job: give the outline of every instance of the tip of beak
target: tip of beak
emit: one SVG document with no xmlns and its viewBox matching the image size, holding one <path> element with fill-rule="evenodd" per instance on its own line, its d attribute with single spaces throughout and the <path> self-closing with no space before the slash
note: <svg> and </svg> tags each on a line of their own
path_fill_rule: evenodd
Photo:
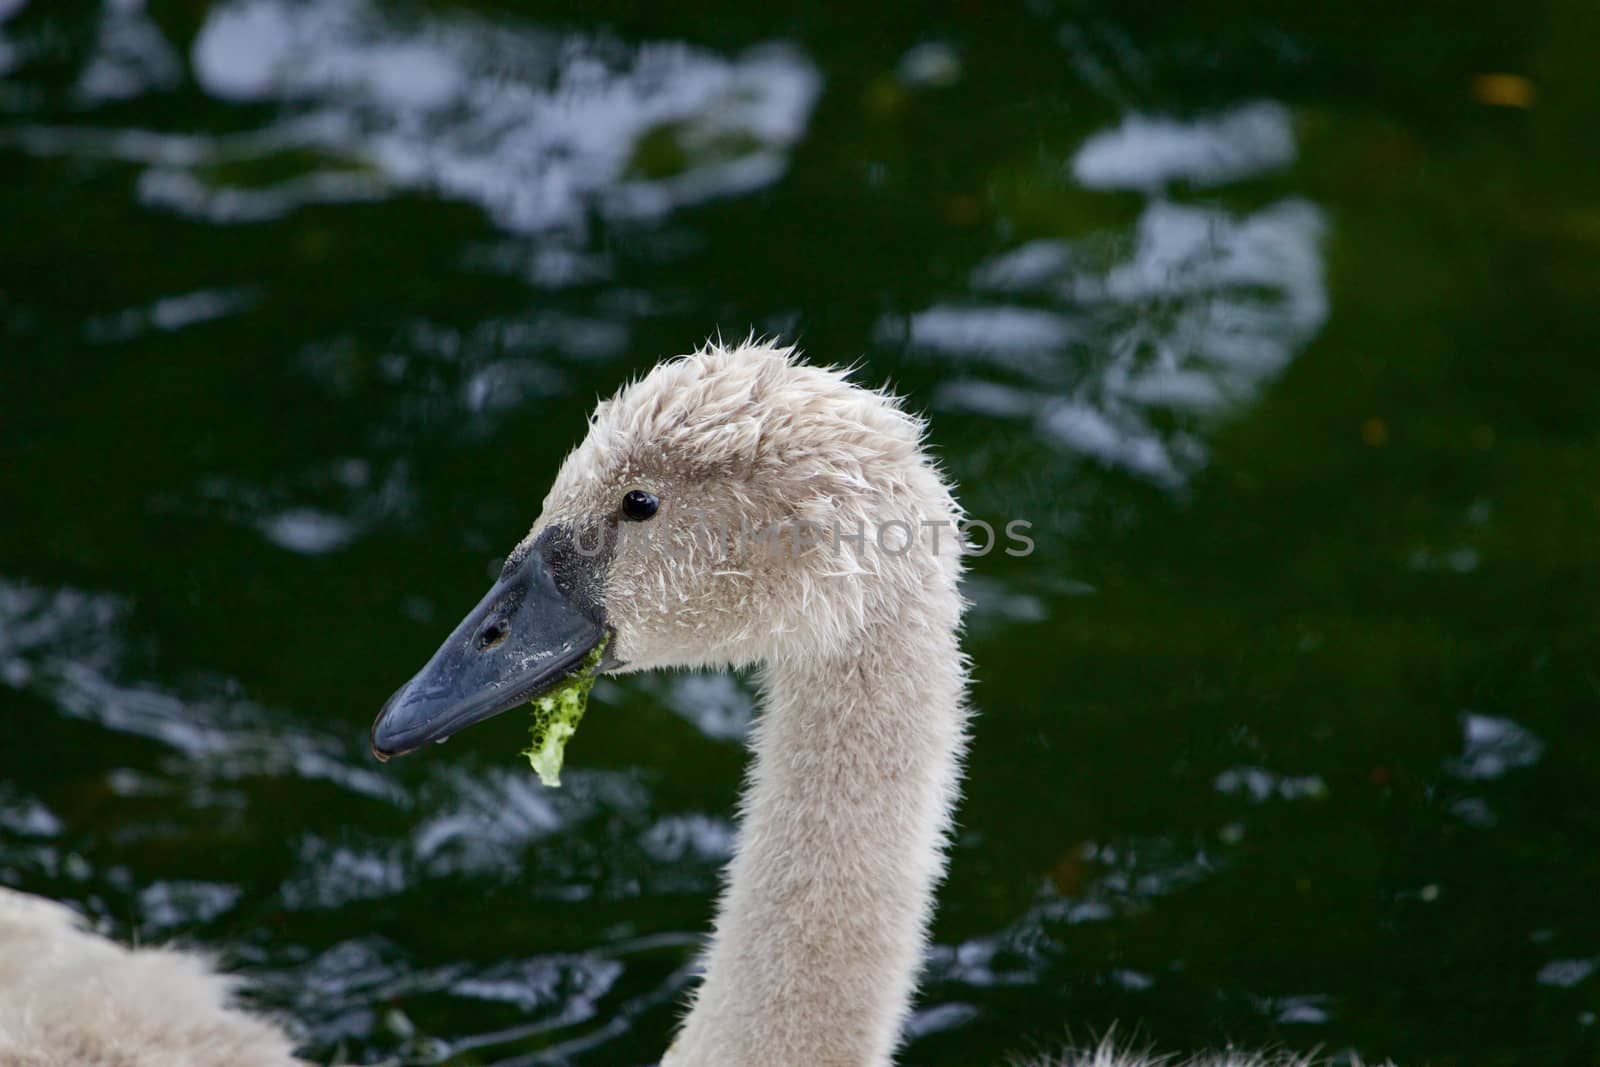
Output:
<svg viewBox="0 0 1600 1067">
<path fill-rule="evenodd" d="M 391 757 L 391 753 L 386 752 L 373 743 L 371 746 L 371 753 L 378 761 L 386 763 Z"/>
</svg>

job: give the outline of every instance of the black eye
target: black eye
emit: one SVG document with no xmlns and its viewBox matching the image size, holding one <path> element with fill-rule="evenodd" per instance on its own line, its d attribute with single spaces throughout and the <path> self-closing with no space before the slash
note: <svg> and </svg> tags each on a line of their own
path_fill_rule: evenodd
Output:
<svg viewBox="0 0 1600 1067">
<path fill-rule="evenodd" d="M 623 498 L 621 508 L 623 517 L 631 521 L 643 521 L 655 516 L 659 506 L 659 500 L 654 494 L 638 489 L 627 491 Z"/>
</svg>

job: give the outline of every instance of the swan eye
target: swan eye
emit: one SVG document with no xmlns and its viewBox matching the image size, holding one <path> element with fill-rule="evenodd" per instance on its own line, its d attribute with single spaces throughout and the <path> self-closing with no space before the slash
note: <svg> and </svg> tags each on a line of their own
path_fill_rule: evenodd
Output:
<svg viewBox="0 0 1600 1067">
<path fill-rule="evenodd" d="M 627 491 L 622 500 L 621 509 L 624 518 L 631 521 L 643 521 L 655 516 L 659 506 L 659 500 L 654 494 L 638 489 Z"/>
</svg>

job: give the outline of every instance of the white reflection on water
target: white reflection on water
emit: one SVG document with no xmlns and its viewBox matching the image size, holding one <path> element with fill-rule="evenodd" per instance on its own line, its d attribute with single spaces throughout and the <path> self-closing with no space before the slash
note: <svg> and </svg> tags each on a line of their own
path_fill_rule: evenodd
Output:
<svg viewBox="0 0 1600 1067">
<path fill-rule="evenodd" d="M 262 485 L 220 475 L 201 478 L 192 496 L 164 497 L 155 500 L 153 509 L 165 513 L 220 516 L 228 521 L 255 528 L 266 540 L 282 549 L 302 555 L 325 555 L 344 549 L 371 530 L 399 522 L 416 512 L 417 497 L 408 465 L 398 460 L 380 469 L 361 457 L 341 457 L 324 462 L 298 475 Z"/>
<path fill-rule="evenodd" d="M 927 89 L 947 88 L 959 82 L 963 75 L 963 64 L 959 51 L 953 46 L 943 41 L 924 41 L 908 49 L 897 64 L 896 74 L 900 81 L 911 87 Z"/>
<path fill-rule="evenodd" d="M 1466 781 L 1487 782 L 1498 779 L 1512 771 L 1533 766 L 1542 758 L 1546 745 L 1537 735 L 1509 719 L 1468 711 L 1461 715 L 1462 739 L 1462 754 L 1445 762 L 1445 768 L 1451 774 Z M 1469 795 L 1457 796 L 1449 805 L 1450 811 L 1465 824 L 1481 829 L 1498 825 L 1498 814 L 1485 796 Z"/>
<path fill-rule="evenodd" d="M 677 206 L 760 187 L 783 173 L 789 148 L 802 134 L 820 83 L 813 66 L 791 48 L 772 46 L 729 60 L 686 45 L 664 42 L 635 48 L 600 39 L 561 36 L 524 24 L 500 24 L 457 13 L 402 18 L 362 0 L 303 5 L 282 0 L 236 0 L 216 6 L 196 41 L 192 57 L 195 76 L 206 91 L 229 101 L 276 102 L 294 119 L 285 141 L 372 168 L 389 184 L 432 189 L 479 203 L 503 225 L 518 232 L 580 226 L 586 210 L 626 216 L 656 216 Z M 256 189 L 248 199 L 189 170 L 169 168 L 151 174 L 146 193 L 180 210 L 218 220 L 246 213 L 262 217 L 339 190 L 314 188 Z M 685 154 L 666 174 L 645 176 L 630 169 L 642 138 L 659 137 Z"/>
<path fill-rule="evenodd" d="M 93 57 L 80 76 L 74 94 L 80 104 L 91 106 L 128 99 L 153 91 L 171 89 L 177 85 L 181 77 L 181 61 L 148 14 L 144 0 L 103 0 Z"/>
<path fill-rule="evenodd" d="M 0 0 L 0 77 L 4 77 L 21 61 L 17 48 L 9 42 L 4 34 L 4 23 L 15 11 L 20 9 L 20 0 Z"/>
<path fill-rule="evenodd" d="M 213 920 L 233 909 L 243 897 L 243 890 L 238 886 L 206 881 L 175 880 L 156 882 L 142 888 L 138 894 L 139 912 L 143 928 L 163 931 Z"/>
<path fill-rule="evenodd" d="M 407 952 L 383 938 L 368 936 L 343 940 L 271 980 L 271 984 L 291 1007 L 291 1017 L 310 1028 L 319 1043 L 331 1047 L 344 1040 L 369 1041 L 380 1027 L 407 1042 L 394 1062 L 440 1062 L 445 1056 L 488 1047 L 590 1020 L 599 1012 L 599 1003 L 625 970 L 619 960 L 598 954 L 550 954 L 524 960 L 503 960 L 478 969 L 464 962 L 417 968 L 411 964 Z M 518 1011 L 507 1017 L 518 1024 L 501 1031 L 452 1040 L 448 1047 L 427 1039 L 417 1040 L 413 1023 L 391 1006 L 380 1023 L 376 1010 L 383 1005 L 413 1004 L 430 995 L 494 1002 L 510 1002 Z M 510 996 L 513 983 L 520 983 L 520 996 Z M 627 954 L 621 946 L 614 955 Z"/>
<path fill-rule="evenodd" d="M 642 839 L 643 850 L 655 861 L 665 864 L 678 864 L 691 857 L 711 862 L 725 862 L 733 856 L 735 845 L 735 829 L 729 819 L 701 814 L 666 815 L 655 823 Z"/>
<path fill-rule="evenodd" d="M 355 525 L 342 517 L 303 507 L 295 507 L 262 518 L 258 526 L 265 537 L 278 546 L 303 555 L 318 555 L 330 553 L 348 545 L 357 535 Z"/>
<path fill-rule="evenodd" d="M 1265 996 L 1252 998 L 1255 1007 L 1262 1014 L 1281 1024 L 1322 1024 L 1330 1021 L 1331 996 L 1323 994 L 1304 994 L 1300 995 Z"/>
<path fill-rule="evenodd" d="M 146 129 L 33 125 L 0 133 L 0 141 L 39 155 L 115 159 L 139 165 L 138 196 L 148 205 L 220 224 L 277 219 L 304 206 L 381 199 L 397 191 L 424 190 L 478 204 L 508 231 L 542 236 L 539 248 L 505 247 L 480 250 L 480 260 L 557 285 L 606 269 L 586 249 L 588 218 L 658 220 L 675 208 L 761 188 L 779 178 L 805 129 L 822 81 L 811 61 L 788 44 L 768 44 L 730 58 L 675 41 L 626 44 L 602 35 L 559 34 L 503 18 L 498 24 L 460 11 L 404 14 L 365 0 L 227 0 L 212 7 L 194 45 L 190 65 L 200 88 L 222 101 L 275 107 L 233 111 L 234 130 L 179 134 Z M 140 0 L 106 0 L 98 46 L 80 76 L 76 98 L 89 107 L 170 87 L 180 68 Z M 14 60 L 0 37 L 0 68 Z"/>
<path fill-rule="evenodd" d="M 439 773 L 449 784 L 440 800 L 427 804 L 427 817 L 413 830 L 413 848 L 419 862 L 433 875 L 494 873 L 512 877 L 517 875 L 523 851 L 592 815 L 595 808 L 587 781 L 574 783 L 571 778 L 587 776 L 569 771 L 564 788 L 558 792 L 544 788 L 523 766 L 508 762 L 506 767 L 464 769 L 445 765 Z M 626 802 L 639 803 L 645 798 L 633 796 Z"/>
<path fill-rule="evenodd" d="M 1265 768 L 1250 766 L 1228 768 L 1216 776 L 1213 783 L 1217 791 L 1227 795 L 1242 795 L 1259 804 L 1275 798 L 1287 800 L 1306 799 L 1320 799 L 1327 796 L 1328 790 L 1325 781 L 1318 775 L 1295 776 L 1283 775 Z"/>
<path fill-rule="evenodd" d="M 51 590 L 0 578 L 0 684 L 39 696 L 63 714 L 99 725 L 108 730 L 158 741 L 187 759 L 185 769 L 194 786 L 187 798 L 198 806 L 213 806 L 218 800 L 203 784 L 270 776 L 326 781 L 357 794 L 393 802 L 404 797 L 397 785 L 367 767 L 360 739 L 308 730 L 267 709 L 230 693 L 228 684 L 194 684 L 178 694 L 152 684 L 121 681 L 123 648 L 120 638 L 127 606 L 116 597 L 67 589 Z"/>
<path fill-rule="evenodd" d="M 1463 754 L 1449 764 L 1451 771 L 1462 778 L 1477 780 L 1496 779 L 1513 770 L 1534 765 L 1543 756 L 1545 745 L 1536 735 L 1509 719 L 1469 712 L 1462 715 Z"/>
<path fill-rule="evenodd" d="M 641 688 L 662 700 L 673 712 L 692 724 L 706 736 L 720 740 L 739 741 L 745 737 L 755 713 L 752 695 L 741 681 L 726 672 L 694 672 L 681 674 L 642 677 L 638 683 Z"/>
<path fill-rule="evenodd" d="M 1120 189 L 1153 192 L 1170 183 L 1184 181 L 1196 186 L 1211 186 L 1268 173 L 1289 166 L 1297 155 L 1289 110 L 1274 102 L 1260 101 L 1240 106 L 1209 119 L 1187 122 L 1137 115 L 1127 116 L 1117 128 L 1089 137 L 1071 162 L 1074 179 L 1089 189 Z"/>
<path fill-rule="evenodd" d="M 19 836 L 44 838 L 58 836 L 62 829 L 62 822 L 43 803 L 32 797 L 17 797 L 8 788 L 0 787 L 0 829 Z"/>
<path fill-rule="evenodd" d="M 563 1024 L 591 1018 L 597 1013 L 596 999 L 607 992 L 625 970 L 618 961 L 583 957 L 545 957 L 529 960 L 516 960 L 499 963 L 455 983 L 450 990 L 457 995 L 482 1000 L 507 1002 L 527 1013 L 559 1004 L 563 1010 Z"/>
<path fill-rule="evenodd" d="M 1540 984 L 1562 988 L 1570 988 L 1583 982 L 1593 975 L 1600 963 L 1600 959 L 1594 958 L 1555 959 L 1542 966 L 1537 975 L 1537 980 Z"/>
<path fill-rule="evenodd" d="M 980 987 L 1033 984 L 1044 967 L 1074 938 L 1062 928 L 1076 924 L 1108 922 L 1144 912 L 1154 900 L 1204 882 L 1216 873 L 1219 864 L 1202 848 L 1192 848 L 1174 840 L 1154 836 L 1121 839 L 1114 843 L 1087 843 L 1078 856 L 1097 872 L 1081 890 L 1067 897 L 1048 881 L 1025 913 L 1001 930 L 956 944 L 933 946 L 927 971 L 930 980 Z"/>
<path fill-rule="evenodd" d="M 63 821 L 40 800 L 22 793 L 9 783 L 0 782 L 0 885 L 18 885 L 34 873 L 53 878 L 59 876 L 63 865 L 62 855 L 52 842 L 62 834 L 64 827 Z"/>
<path fill-rule="evenodd" d="M 404 446 L 418 432 L 449 425 L 459 436 L 480 439 L 491 435 L 499 424 L 499 417 L 537 399 L 566 399 L 572 388 L 560 365 L 575 360 L 603 360 L 622 352 L 630 336 L 628 323 L 540 308 L 536 313 L 487 320 L 464 329 L 427 321 L 409 322 L 400 341 L 386 356 L 381 372 L 387 381 L 406 390 L 396 425 L 386 425 L 376 433 L 380 440 Z M 325 379 L 325 373 L 308 358 L 307 367 Z"/>
<path fill-rule="evenodd" d="M 7 40 L 4 34 L 4 24 L 25 6 L 26 0 L 0 0 L 0 78 L 12 70 L 21 61 L 18 49 Z"/>
<path fill-rule="evenodd" d="M 1061 448 L 1169 487 L 1178 487 L 1208 459 L 1202 433 L 1208 421 L 1250 402 L 1317 332 L 1329 313 L 1321 252 L 1323 213 L 1307 200 L 1288 198 L 1251 212 L 1151 197 L 1129 235 L 1093 233 L 1076 240 L 1037 240 L 990 259 L 972 273 L 969 295 L 881 325 L 880 335 L 951 364 L 956 369 L 934 396 L 938 407 L 1030 422 L 1037 434 Z M 1282 151 L 1268 152 L 1250 138 L 1267 141 L 1264 130 L 1290 139 L 1287 116 L 1273 105 L 1255 105 L 1213 121 L 1161 125 L 1172 138 L 1153 142 L 1134 121 L 1090 140 L 1084 150 L 1097 183 L 1156 189 L 1175 176 L 1206 174 L 1209 181 L 1247 176 L 1286 162 Z"/>
<path fill-rule="evenodd" d="M 408 883 L 408 875 L 399 846 L 387 842 L 372 848 L 354 847 L 346 843 L 331 841 L 316 835 L 307 835 L 298 842 L 296 858 L 299 870 L 280 887 L 279 894 L 284 906 L 294 911 L 339 907 L 354 902 L 378 899 L 404 892 Z"/>
<path fill-rule="evenodd" d="M 244 312 L 260 301 L 260 290 L 250 287 L 204 289 L 159 299 L 150 304 L 88 319 L 83 326 L 86 339 L 94 343 L 108 343 L 128 340 L 153 329 L 170 333 L 195 325 L 215 321 Z"/>
</svg>

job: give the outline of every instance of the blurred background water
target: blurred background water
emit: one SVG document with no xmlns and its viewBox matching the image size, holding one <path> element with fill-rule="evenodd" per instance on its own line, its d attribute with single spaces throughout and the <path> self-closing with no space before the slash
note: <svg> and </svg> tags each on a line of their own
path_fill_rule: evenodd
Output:
<svg viewBox="0 0 1600 1067">
<path fill-rule="evenodd" d="M 935 443 L 975 515 L 1034 522 L 1035 555 L 976 560 L 970 586 L 978 722 L 957 841 L 906 1065 L 966 1067 L 1112 1026 L 1176 1049 L 1270 1042 L 1437 1064 L 1595 1064 L 1600 962 L 1596 520 L 1600 520 L 1600 88 L 1600 8 L 1581 0 L 1440 4 L 929 2 L 902 5 L 330 0 L 0 0 L 0 882 L 67 900 L 116 937 L 208 945 L 259 982 L 254 1002 L 294 1018 L 309 1057 L 366 1063 L 647 1064 L 666 1046 L 726 856 L 752 691 L 727 675 L 649 676 L 602 684 L 559 791 L 545 791 L 516 756 L 525 726 L 510 714 L 421 756 L 380 768 L 365 752 L 370 717 L 478 596 L 527 523 L 597 394 L 709 335 L 775 334 L 899 389 L 933 418 Z"/>
</svg>

